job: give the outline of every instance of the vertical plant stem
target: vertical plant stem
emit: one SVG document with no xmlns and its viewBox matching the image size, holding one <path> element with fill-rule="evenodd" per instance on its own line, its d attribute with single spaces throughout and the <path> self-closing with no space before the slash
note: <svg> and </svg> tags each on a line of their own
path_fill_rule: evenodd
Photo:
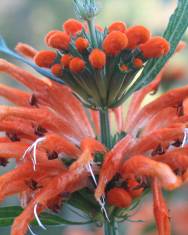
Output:
<svg viewBox="0 0 188 235">
<path fill-rule="evenodd" d="M 89 20 L 87 20 L 87 21 L 90 33 L 90 34 L 92 45 L 95 49 L 96 48 L 98 47 L 97 43 L 96 34 L 95 27 L 94 18 L 93 18 Z"/>
<path fill-rule="evenodd" d="M 100 113 L 100 120 L 101 136 L 101 141 L 106 147 L 110 149 L 111 147 L 111 136 L 110 131 L 109 114 L 108 109 L 103 109 L 99 111 Z"/>
<path fill-rule="evenodd" d="M 119 235 L 118 227 L 118 223 L 114 221 L 110 222 L 110 223 L 106 221 L 104 224 L 104 235 Z"/>
</svg>

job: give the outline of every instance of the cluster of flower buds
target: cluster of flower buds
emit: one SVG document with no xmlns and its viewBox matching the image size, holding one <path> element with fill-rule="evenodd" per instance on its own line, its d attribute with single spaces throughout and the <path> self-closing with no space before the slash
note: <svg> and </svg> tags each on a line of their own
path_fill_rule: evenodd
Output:
<svg viewBox="0 0 188 235">
<path fill-rule="evenodd" d="M 134 26 L 128 28 L 124 22 L 114 22 L 109 27 L 104 29 L 96 24 L 93 31 L 90 26 L 74 19 L 68 19 L 63 25 L 63 31 L 57 30 L 50 31 L 45 37 L 45 42 L 50 48 L 54 48 L 56 51 L 48 50 L 39 51 L 35 57 L 35 63 L 41 67 L 49 68 L 54 75 L 62 79 L 75 93 L 85 105 L 95 109 L 114 107 L 116 103 L 125 93 L 127 88 L 133 81 L 135 76 L 148 60 L 152 58 L 157 58 L 166 55 L 169 51 L 170 47 L 168 42 L 164 38 L 157 36 L 151 36 L 150 31 L 146 28 L 140 25 Z"/>
</svg>

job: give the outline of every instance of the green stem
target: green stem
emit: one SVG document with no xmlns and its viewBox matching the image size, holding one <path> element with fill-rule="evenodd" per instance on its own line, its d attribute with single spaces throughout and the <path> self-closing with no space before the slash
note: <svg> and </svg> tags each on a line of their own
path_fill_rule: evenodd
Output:
<svg viewBox="0 0 188 235">
<path fill-rule="evenodd" d="M 109 116 L 108 109 L 104 109 L 99 111 L 100 115 L 100 120 L 101 136 L 101 141 L 109 150 L 111 147 L 111 138 L 110 129 Z"/>
<path fill-rule="evenodd" d="M 110 222 L 110 223 L 106 221 L 104 224 L 104 234 L 107 235 L 118 235 L 119 234 L 118 227 L 118 223 L 114 221 Z"/>
<path fill-rule="evenodd" d="M 95 27 L 94 18 L 93 18 L 89 20 L 87 20 L 87 21 L 90 33 L 90 34 L 92 45 L 95 49 L 96 48 L 98 47 L 97 43 L 96 34 Z"/>
</svg>

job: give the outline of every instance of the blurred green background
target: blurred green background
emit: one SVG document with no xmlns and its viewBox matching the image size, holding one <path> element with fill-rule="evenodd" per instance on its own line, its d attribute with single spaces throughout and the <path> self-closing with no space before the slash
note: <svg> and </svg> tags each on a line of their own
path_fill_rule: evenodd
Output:
<svg viewBox="0 0 188 235">
<path fill-rule="evenodd" d="M 72 0 L 0 0 L 0 33 L 5 39 L 10 47 L 14 48 L 17 42 L 24 42 L 31 45 L 37 49 L 41 49 L 45 48 L 43 40 L 44 37 L 47 32 L 53 29 L 61 29 L 62 24 L 66 19 L 74 17 L 73 2 Z M 97 19 L 97 23 L 103 26 L 108 25 L 114 21 L 119 20 L 125 21 L 128 26 L 137 24 L 141 24 L 151 29 L 153 35 L 162 34 L 168 22 L 169 17 L 175 8 L 176 4 L 176 0 L 101 0 L 101 12 Z M 41 231 L 43 230 L 34 227 L 33 230 L 38 234 L 48 234 L 46 235 L 54 234 L 58 235 L 63 234 L 62 228 L 50 228 L 46 231 Z M 182 64 L 180 65 L 186 67 L 187 60 L 186 59 L 187 52 L 186 50 L 173 60 L 172 66 Z M 16 84 L 11 82 L 6 78 L 6 82 L 4 79 L 6 77 L 0 74 L 1 81 L 11 84 L 16 87 Z M 9 229 L 4 229 L 0 228 L 0 235 L 9 235 Z M 5 203 L 11 205 L 18 203 L 15 198 L 6 201 Z M 2 174 L 5 169 L 0 168 L 0 174 Z M 78 231 L 73 235 L 79 235 Z M 0 54 L 0 58 L 5 56 Z M 178 85 L 176 81 L 174 86 Z M 68 208 L 65 213 L 68 213 Z M 187 35 L 186 34 L 185 39 L 186 41 Z M 181 193 L 177 194 L 181 196 Z M 130 235 L 136 235 L 135 233 Z M 83 231 L 81 234 L 84 235 Z"/>
</svg>

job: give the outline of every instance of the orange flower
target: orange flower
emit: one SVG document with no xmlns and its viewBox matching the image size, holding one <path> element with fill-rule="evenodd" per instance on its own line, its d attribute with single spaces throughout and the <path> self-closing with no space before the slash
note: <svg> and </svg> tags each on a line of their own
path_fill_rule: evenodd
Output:
<svg viewBox="0 0 188 235">
<path fill-rule="evenodd" d="M 157 58 L 165 55 L 169 52 L 170 48 L 170 47 L 169 43 L 163 38 L 158 36 L 152 38 L 147 42 L 141 45 L 140 44 L 140 49 L 142 52 L 145 58 Z"/>
<path fill-rule="evenodd" d="M 51 71 L 55 76 L 60 77 L 62 76 L 62 71 L 63 69 L 61 65 L 59 64 L 55 64 L 51 67 Z"/>
<path fill-rule="evenodd" d="M 76 39 L 75 44 L 75 45 L 77 49 L 80 53 L 84 51 L 88 48 L 89 44 L 88 40 L 82 37 L 80 37 Z"/>
<path fill-rule="evenodd" d="M 125 23 L 121 21 L 116 21 L 118 22 L 113 22 L 108 28 L 109 32 L 115 31 L 119 31 L 123 33 L 127 32 L 126 31 L 126 24 Z"/>
<path fill-rule="evenodd" d="M 43 50 L 44 51 L 40 51 L 35 55 L 34 59 L 36 64 L 41 67 L 45 67 L 47 68 L 51 67 L 51 66 L 54 62 L 57 56 L 55 52 L 51 51 Z"/>
<path fill-rule="evenodd" d="M 19 53 L 27 57 L 32 58 L 36 55 L 38 51 L 36 50 L 32 47 L 27 44 L 23 43 L 18 43 L 16 46 L 15 50 Z"/>
<path fill-rule="evenodd" d="M 120 70 L 124 72 L 127 72 L 128 70 L 128 66 L 124 64 L 120 65 Z"/>
<path fill-rule="evenodd" d="M 135 58 L 133 62 L 135 68 L 139 69 L 140 68 L 143 66 L 143 60 L 139 58 Z"/>
<path fill-rule="evenodd" d="M 69 54 L 66 54 L 61 57 L 61 61 L 60 61 L 63 66 L 65 67 L 69 67 L 69 65 L 71 61 L 73 58 L 73 56 Z"/>
<path fill-rule="evenodd" d="M 106 53 L 112 55 L 116 55 L 118 54 L 127 47 L 128 41 L 128 40 L 125 34 L 121 32 L 117 31 L 112 31 L 112 32 L 108 34 L 104 40 L 103 45 L 103 47 Z"/>
<path fill-rule="evenodd" d="M 116 188 L 112 188 L 107 194 L 107 200 L 109 204 L 120 208 L 126 208 L 130 206 L 132 202 L 132 199 L 130 195 L 125 189 L 121 188 L 120 188 L 114 187 Z"/>
<path fill-rule="evenodd" d="M 74 73 L 78 73 L 82 71 L 85 67 L 85 63 L 81 58 L 77 57 L 73 58 L 70 62 L 69 66 L 70 70 Z"/>
<path fill-rule="evenodd" d="M 148 41 L 150 37 L 150 31 L 146 28 L 142 26 L 138 25 L 139 26 L 135 26 L 128 28 L 126 33 L 128 40 L 128 48 L 133 49 L 135 48 L 139 45 Z"/>
<path fill-rule="evenodd" d="M 83 26 L 82 23 L 77 20 L 73 19 L 69 19 L 63 24 L 63 28 L 67 34 L 75 36 L 75 35 L 81 31 L 82 31 Z"/>
<path fill-rule="evenodd" d="M 67 50 L 69 46 L 70 40 L 71 40 L 69 35 L 67 33 L 63 32 L 54 32 L 50 37 L 49 35 L 48 41 L 48 45 L 51 47 L 58 49 L 62 49 Z"/>
<path fill-rule="evenodd" d="M 97 69 L 101 69 L 105 66 L 106 62 L 106 57 L 105 53 L 101 50 L 96 48 L 97 49 L 93 49 L 89 56 L 89 61 L 93 68 Z"/>
<path fill-rule="evenodd" d="M 53 35 L 58 32 L 62 32 L 58 30 L 52 30 L 51 32 L 50 30 L 44 38 L 44 42 L 49 46 L 49 38 Z"/>
</svg>

